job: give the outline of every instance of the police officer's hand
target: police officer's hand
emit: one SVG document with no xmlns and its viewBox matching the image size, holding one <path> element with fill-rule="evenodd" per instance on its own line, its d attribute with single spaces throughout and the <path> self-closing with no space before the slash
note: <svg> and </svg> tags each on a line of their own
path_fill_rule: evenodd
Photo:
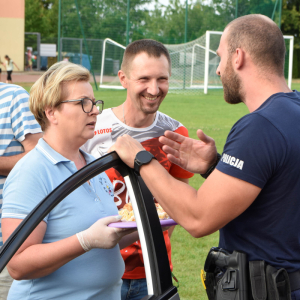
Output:
<svg viewBox="0 0 300 300">
<path fill-rule="evenodd" d="M 164 136 L 160 137 L 159 140 L 164 145 L 162 148 L 167 154 L 168 159 L 173 163 L 177 164 L 184 169 L 193 173 L 204 174 L 210 166 L 216 162 L 217 158 L 217 150 L 215 145 L 215 141 L 210 137 L 204 134 L 202 130 L 198 129 L 197 134 L 199 140 L 195 140 L 170 131 L 166 131 Z"/>
<path fill-rule="evenodd" d="M 116 151 L 124 163 L 126 163 L 129 167 L 133 168 L 134 166 L 134 161 L 137 153 L 143 150 L 145 150 L 143 146 L 136 140 L 130 136 L 126 134 L 125 135 L 118 137 L 115 144 L 108 150 L 108 152 L 115 151 Z"/>
</svg>

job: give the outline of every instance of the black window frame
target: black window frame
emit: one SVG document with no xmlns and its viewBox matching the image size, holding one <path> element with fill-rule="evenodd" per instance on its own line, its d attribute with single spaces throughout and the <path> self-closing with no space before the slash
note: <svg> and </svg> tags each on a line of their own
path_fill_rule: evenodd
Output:
<svg viewBox="0 0 300 300">
<path fill-rule="evenodd" d="M 7 240 L 0 250 L 0 273 L 26 239 L 36 227 L 53 208 L 77 188 L 95 176 L 113 167 L 118 170 L 123 177 L 128 176 L 130 180 L 136 200 L 138 209 L 141 217 L 142 228 L 138 228 L 139 233 L 143 232 L 145 238 L 149 261 L 153 291 L 153 295 L 149 295 L 143 298 L 143 300 L 149 299 L 154 300 L 163 300 L 167 299 L 180 300 L 176 287 L 172 283 L 172 279 L 167 252 L 161 227 L 154 203 L 152 195 L 143 181 L 141 177 L 136 175 L 133 170 L 123 163 L 116 152 L 112 152 L 92 162 L 72 175 L 62 183 L 41 201 L 19 225 Z"/>
</svg>

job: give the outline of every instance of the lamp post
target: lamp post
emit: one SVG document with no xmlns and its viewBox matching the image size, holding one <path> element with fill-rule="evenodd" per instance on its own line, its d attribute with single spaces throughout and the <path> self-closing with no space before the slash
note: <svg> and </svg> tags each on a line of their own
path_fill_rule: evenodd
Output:
<svg viewBox="0 0 300 300">
<path fill-rule="evenodd" d="M 187 28 L 188 12 L 188 0 L 186 0 L 185 18 L 185 30 L 184 41 L 185 45 L 184 56 L 184 72 L 183 85 L 183 89 L 185 89 L 186 83 L 186 51 L 187 35 Z"/>
<path fill-rule="evenodd" d="M 58 41 L 57 46 L 58 44 L 58 61 L 62 60 L 61 59 L 60 47 L 60 43 L 61 27 L 61 0 L 59 0 L 58 18 Z"/>
<path fill-rule="evenodd" d="M 127 15 L 126 30 L 126 47 L 129 43 L 129 24 L 130 18 L 129 20 L 130 5 L 130 0 L 127 0 Z"/>
<path fill-rule="evenodd" d="M 280 0 L 280 4 L 279 15 L 279 29 L 281 29 L 281 21 L 282 7 L 282 0 Z"/>
</svg>

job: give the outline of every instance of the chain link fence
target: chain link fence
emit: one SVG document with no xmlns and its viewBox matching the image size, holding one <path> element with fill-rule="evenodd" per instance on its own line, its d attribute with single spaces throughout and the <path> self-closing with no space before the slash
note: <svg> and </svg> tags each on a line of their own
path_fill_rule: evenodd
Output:
<svg viewBox="0 0 300 300">
<path fill-rule="evenodd" d="M 208 87 L 220 87 L 219 77 L 214 75 L 218 60 L 215 54 L 221 35 L 211 35 L 208 63 L 208 72 L 205 68 L 206 31 L 222 31 L 229 22 L 242 15 L 257 13 L 263 14 L 271 18 L 280 26 L 281 16 L 282 0 L 133 0 L 61 0 L 61 14 L 59 30 L 59 53 L 58 58 L 81 64 L 88 68 L 97 80 L 97 85 L 101 81 L 100 86 L 118 86 L 117 71 L 120 67 L 124 50 L 127 44 L 137 39 L 148 38 L 157 40 L 166 45 L 170 52 L 172 61 L 172 75 L 170 84 L 171 90 L 197 91 L 203 91 L 205 80 Z M 104 39 L 108 39 L 103 53 Z M 288 68 L 288 61 L 285 68 Z"/>
</svg>

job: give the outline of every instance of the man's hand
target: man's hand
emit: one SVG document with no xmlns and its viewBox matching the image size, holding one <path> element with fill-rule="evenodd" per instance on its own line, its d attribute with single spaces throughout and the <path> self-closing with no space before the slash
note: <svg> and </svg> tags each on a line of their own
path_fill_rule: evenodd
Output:
<svg viewBox="0 0 300 300">
<path fill-rule="evenodd" d="M 143 146 L 140 143 L 130 136 L 125 134 L 124 136 L 118 137 L 116 143 L 107 151 L 109 152 L 116 151 L 124 163 L 126 163 L 129 167 L 133 168 L 134 166 L 134 160 L 136 156 L 137 153 L 143 150 L 145 150 Z"/>
<path fill-rule="evenodd" d="M 198 129 L 197 135 L 200 140 L 195 140 L 170 131 L 166 131 L 164 136 L 160 137 L 159 140 L 164 145 L 162 148 L 167 154 L 168 159 L 173 163 L 177 164 L 184 169 L 193 173 L 204 174 L 210 166 L 216 162 L 217 158 L 217 151 L 214 140 L 210 137 L 204 134 L 202 130 Z"/>
</svg>

